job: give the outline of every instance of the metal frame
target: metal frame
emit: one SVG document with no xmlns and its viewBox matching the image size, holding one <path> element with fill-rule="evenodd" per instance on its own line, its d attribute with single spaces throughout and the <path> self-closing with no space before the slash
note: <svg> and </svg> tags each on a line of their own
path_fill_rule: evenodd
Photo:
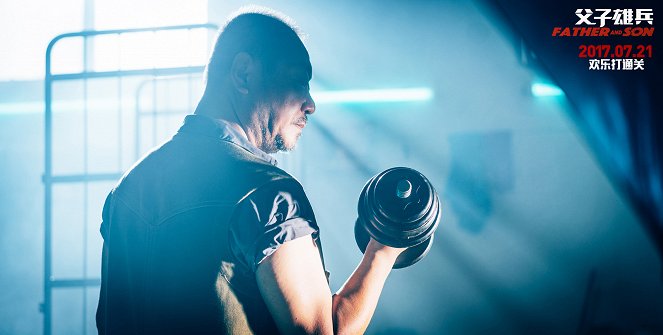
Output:
<svg viewBox="0 0 663 335">
<path fill-rule="evenodd" d="M 153 94 L 155 94 L 158 89 L 157 84 L 161 81 L 171 81 L 175 80 L 186 79 L 189 84 L 191 83 L 193 73 L 187 73 L 183 75 L 156 77 L 144 81 L 137 85 L 135 92 L 135 106 L 134 121 L 136 126 L 135 133 L 135 160 L 140 159 L 141 149 L 140 151 L 141 144 L 139 140 L 140 136 L 140 126 L 143 118 L 151 117 L 153 124 L 153 137 L 151 146 L 157 146 L 157 128 L 155 123 L 157 118 L 163 116 L 184 115 L 183 111 L 175 109 L 168 109 L 157 112 L 158 109 L 156 104 L 149 110 L 143 110 L 140 105 L 141 97 L 146 87 L 148 87 L 150 83 L 153 88 Z M 187 98 L 190 106 L 192 103 L 192 94 L 190 85 L 187 94 Z M 192 114 L 192 110 L 187 110 L 188 114 Z M 153 97 L 153 101 L 156 102 L 156 98 Z"/>
<path fill-rule="evenodd" d="M 89 40 L 99 35 L 119 35 L 144 32 L 153 32 L 171 30 L 189 30 L 197 29 L 218 30 L 218 26 L 211 24 L 186 25 L 132 29 L 96 31 L 84 31 L 59 35 L 50 41 L 46 50 L 44 87 L 45 97 L 45 159 L 44 174 L 42 179 L 44 186 L 44 300 L 40 305 L 40 310 L 44 315 L 43 334 L 50 335 L 52 331 L 52 297 L 53 289 L 62 288 L 82 288 L 84 293 L 83 328 L 83 333 L 86 334 L 86 288 L 100 286 L 101 278 L 87 278 L 87 206 L 87 191 L 89 182 L 112 181 L 120 178 L 122 171 L 115 173 L 88 173 L 87 141 L 88 117 L 87 80 L 99 78 L 118 78 L 121 87 L 121 79 L 125 77 L 150 75 L 154 78 L 163 76 L 182 75 L 188 75 L 204 72 L 204 66 L 195 66 L 109 71 L 89 71 L 88 63 L 90 58 L 88 54 Z M 83 278 L 53 278 L 52 235 L 53 220 L 52 216 L 53 186 L 60 183 L 82 183 L 84 187 L 84 230 L 83 253 L 84 265 Z M 84 138 L 83 149 L 83 174 L 53 175 L 53 117 L 52 113 L 53 93 L 53 82 L 68 80 L 84 80 L 83 102 L 84 100 L 83 114 Z M 51 66 L 51 56 L 53 48 L 61 39 L 83 37 L 83 71 L 79 73 L 52 74 Z M 118 142 L 120 151 L 122 147 L 122 107 L 121 103 L 122 93 L 120 88 L 119 94 L 120 98 L 118 111 L 119 127 Z M 122 154 L 118 158 L 118 169 L 121 169 Z M 141 136 L 137 136 L 136 140 L 137 146 Z M 139 128 L 137 124 L 137 135 L 139 135 Z M 139 111 L 135 110 L 137 119 Z M 153 112 L 152 117 L 158 116 Z"/>
</svg>

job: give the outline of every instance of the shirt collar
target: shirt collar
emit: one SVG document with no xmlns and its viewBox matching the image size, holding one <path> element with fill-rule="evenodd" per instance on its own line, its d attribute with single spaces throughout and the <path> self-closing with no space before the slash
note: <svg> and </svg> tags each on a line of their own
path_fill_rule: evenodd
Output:
<svg viewBox="0 0 663 335">
<path fill-rule="evenodd" d="M 196 133 L 217 138 L 221 140 L 233 143 L 241 147 L 255 156 L 273 165 L 277 165 L 276 159 L 255 146 L 250 142 L 245 134 L 237 130 L 228 122 L 224 120 L 212 118 L 204 115 L 194 114 L 185 116 L 184 123 L 178 132 Z"/>
</svg>

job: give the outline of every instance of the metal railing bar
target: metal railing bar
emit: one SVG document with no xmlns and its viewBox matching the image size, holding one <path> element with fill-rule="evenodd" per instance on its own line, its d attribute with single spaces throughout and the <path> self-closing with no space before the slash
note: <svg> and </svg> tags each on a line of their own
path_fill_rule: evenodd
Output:
<svg viewBox="0 0 663 335">
<path fill-rule="evenodd" d="M 51 288 L 63 288 L 78 287 L 101 286 L 101 278 L 85 278 L 83 279 L 67 279 L 51 280 L 49 284 Z"/>
<path fill-rule="evenodd" d="M 53 47 L 59 40 L 72 37 L 84 37 L 104 35 L 115 34 L 121 34 L 142 32 L 175 30 L 196 29 L 204 28 L 207 29 L 218 29 L 217 25 L 209 23 L 203 24 L 181 25 L 158 27 L 139 28 L 129 29 L 99 30 L 90 30 L 61 34 L 52 39 L 47 48 L 47 54 L 50 59 L 50 54 Z M 50 72 L 46 73 L 50 75 Z"/>
<path fill-rule="evenodd" d="M 42 179 L 45 184 L 66 183 L 86 182 L 107 181 L 113 181 L 118 180 L 122 177 L 122 173 L 100 173 L 96 174 L 82 174 L 60 175 L 53 175 L 48 178 L 45 174 Z"/>
<path fill-rule="evenodd" d="M 176 67 L 162 68 L 144 69 L 113 71 L 85 72 L 61 74 L 54 74 L 50 75 L 50 80 L 53 81 L 87 79 L 102 78 L 136 76 L 156 76 L 173 75 L 193 73 L 199 73 L 205 70 L 205 66 L 193 66 L 191 67 L 188 66 L 184 67 Z"/>
</svg>

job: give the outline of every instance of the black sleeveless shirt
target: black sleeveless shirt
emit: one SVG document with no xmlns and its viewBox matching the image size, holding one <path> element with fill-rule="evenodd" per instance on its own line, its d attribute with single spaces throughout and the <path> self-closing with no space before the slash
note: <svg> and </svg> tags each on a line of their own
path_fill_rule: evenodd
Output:
<svg viewBox="0 0 663 335">
<path fill-rule="evenodd" d="M 301 186 L 294 178 L 275 166 L 268 156 L 251 145 L 221 121 L 198 115 L 188 115 L 176 136 L 150 153 L 130 169 L 108 196 L 103 210 L 101 232 L 104 239 L 102 262 L 102 283 L 97 314 L 97 326 L 100 334 L 274 334 L 278 331 L 257 287 L 255 271 L 258 264 L 276 250 L 281 244 L 298 237 L 312 235 L 322 255 L 319 232 L 310 204 Z"/>
</svg>

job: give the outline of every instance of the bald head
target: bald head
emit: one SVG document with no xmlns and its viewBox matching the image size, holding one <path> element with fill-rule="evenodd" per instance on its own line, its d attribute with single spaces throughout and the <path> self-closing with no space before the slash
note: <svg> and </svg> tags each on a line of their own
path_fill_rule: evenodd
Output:
<svg viewBox="0 0 663 335">
<path fill-rule="evenodd" d="M 230 72 L 235 56 L 244 52 L 260 62 L 265 76 L 275 73 L 279 66 L 287 63 L 292 64 L 302 64 L 310 69 L 309 55 L 301 40 L 295 27 L 288 22 L 288 18 L 275 13 L 259 12 L 249 12 L 240 14 L 231 19 L 223 28 L 217 38 L 207 69 L 207 85 L 216 85 Z"/>
<path fill-rule="evenodd" d="M 202 114 L 229 122 L 235 129 L 242 130 L 253 145 L 267 153 L 283 150 L 292 150 L 306 125 L 309 115 L 315 112 L 315 104 L 311 96 L 309 83 L 313 74 L 308 53 L 294 27 L 287 23 L 289 19 L 282 19 L 273 14 L 251 12 L 238 15 L 229 21 L 218 36 L 207 70 L 207 86 L 195 113 Z"/>
</svg>

